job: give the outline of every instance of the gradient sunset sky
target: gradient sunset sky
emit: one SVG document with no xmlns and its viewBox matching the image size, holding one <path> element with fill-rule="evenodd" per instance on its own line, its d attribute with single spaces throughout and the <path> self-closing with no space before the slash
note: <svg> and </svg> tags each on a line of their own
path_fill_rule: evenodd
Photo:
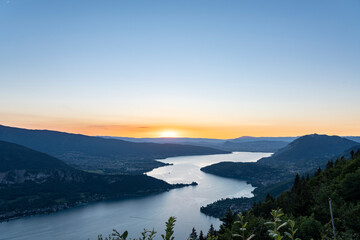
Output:
<svg viewBox="0 0 360 240">
<path fill-rule="evenodd" d="M 162 1 L 132 1 L 0 0 L 0 124 L 25 128 L 48 129 L 93 135 L 102 135 L 140 137 L 158 137 L 165 131 L 175 131 L 180 136 L 189 137 L 233 138 L 245 135 L 258 136 L 296 136 L 311 133 L 321 133 L 341 135 L 360 135 L 360 0 L 262 1 L 255 0 L 241 1 L 200 0 Z"/>
</svg>

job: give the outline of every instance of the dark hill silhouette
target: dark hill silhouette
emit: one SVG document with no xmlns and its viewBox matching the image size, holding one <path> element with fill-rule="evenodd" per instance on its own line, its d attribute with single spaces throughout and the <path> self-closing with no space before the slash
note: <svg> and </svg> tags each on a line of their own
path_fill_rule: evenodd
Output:
<svg viewBox="0 0 360 240">
<path fill-rule="evenodd" d="M 14 217 L 56 211 L 83 203 L 111 198 L 117 198 L 127 196 L 134 196 L 150 194 L 162 192 L 177 187 L 186 186 L 180 184 L 176 185 L 172 185 L 160 180 L 144 175 L 103 175 L 81 171 L 68 166 L 60 160 L 48 155 L 16 144 L 0 141 L 0 221 Z"/>
<path fill-rule="evenodd" d="M 72 169 L 69 166 L 60 160 L 46 154 L 36 151 L 30 149 L 20 145 L 2 141 L 0 141 L 0 172 L 2 172 L 19 169 Z"/>
<path fill-rule="evenodd" d="M 214 154 L 227 153 L 226 151 L 204 147 L 188 145 L 170 144 L 142 143 L 137 143 L 113 139 L 106 139 L 98 137 L 93 137 L 84 135 L 45 130 L 31 130 L 4 126 L 0 125 L 0 140 L 6 141 L 22 145 L 41 152 L 49 154 L 62 160 L 69 164 L 85 170 L 98 170 L 100 169 L 104 171 L 137 174 L 149 171 L 155 167 L 164 166 L 153 159 L 177 156 Z"/>
<path fill-rule="evenodd" d="M 345 151 L 354 146 L 359 145 L 359 143 L 337 136 L 320 135 L 316 134 L 306 135 L 295 140 L 283 148 L 274 153 L 272 156 L 260 159 L 257 163 L 269 165 L 277 167 L 284 167 L 284 165 L 305 168 L 310 168 L 317 167 L 323 164 L 333 157 L 336 157 L 341 154 Z"/>
</svg>

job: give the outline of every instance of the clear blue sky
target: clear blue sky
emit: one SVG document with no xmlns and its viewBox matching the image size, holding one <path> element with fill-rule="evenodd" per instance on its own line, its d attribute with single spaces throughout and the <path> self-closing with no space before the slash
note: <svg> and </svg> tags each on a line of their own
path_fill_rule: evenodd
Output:
<svg viewBox="0 0 360 240">
<path fill-rule="evenodd" d="M 324 1 L 203 1 L 199 0 L 183 1 L 128 1 L 0 0 L 0 124 L 32 128 L 46 128 L 90 134 L 133 136 L 154 136 L 164 130 L 178 131 L 180 136 L 213 137 L 225 138 L 246 135 L 264 136 L 273 135 L 300 135 L 314 132 L 344 135 L 360 135 L 360 1 Z"/>
</svg>

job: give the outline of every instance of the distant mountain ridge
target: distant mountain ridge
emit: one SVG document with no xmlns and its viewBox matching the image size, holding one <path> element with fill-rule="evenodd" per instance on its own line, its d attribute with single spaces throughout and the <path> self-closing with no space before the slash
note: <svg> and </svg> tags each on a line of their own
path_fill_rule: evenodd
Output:
<svg viewBox="0 0 360 240">
<path fill-rule="evenodd" d="M 232 139 L 222 139 L 200 138 L 185 138 L 181 137 L 177 138 L 139 138 L 123 137 L 119 137 L 99 136 L 105 138 L 116 139 L 134 142 L 170 143 L 179 144 L 187 144 L 197 146 L 201 146 L 214 148 L 227 151 L 233 151 L 256 152 L 275 152 L 280 149 L 284 147 L 291 142 L 295 140 L 300 137 L 261 137 L 243 136 L 238 138 Z M 360 143 L 360 137 L 352 136 L 346 136 L 342 138 L 344 138 L 355 141 Z"/>
<path fill-rule="evenodd" d="M 156 159 L 176 156 L 217 154 L 230 153 L 227 151 L 199 146 L 172 144 L 140 143 L 136 143 L 127 141 L 88 136 L 84 135 L 45 130 L 31 130 L 4 126 L 0 125 L 0 140 L 19 144 L 50 155 L 60 159 L 71 165 L 84 170 L 100 170 L 104 172 L 116 173 L 139 174 L 149 171 L 156 167 L 164 166 L 164 164 L 153 159 Z"/>
<path fill-rule="evenodd" d="M 263 141 L 274 141 L 287 142 L 289 143 L 293 141 L 299 137 L 257 137 L 247 136 L 243 136 L 238 138 L 232 139 L 231 140 L 231 141 L 236 142 L 246 142 Z"/>
<path fill-rule="evenodd" d="M 344 138 L 360 143 L 360 136 L 347 136 L 345 137 Z"/>
<path fill-rule="evenodd" d="M 184 144 L 198 146 L 209 147 L 221 150 L 228 151 L 260 152 L 274 152 L 279 149 L 287 145 L 291 140 L 297 137 L 273 137 L 242 137 L 234 139 L 220 139 L 198 138 L 138 138 L 120 137 L 116 137 L 100 136 L 109 139 L 116 139 L 134 142 L 140 143 L 141 142 L 163 143 Z"/>
</svg>

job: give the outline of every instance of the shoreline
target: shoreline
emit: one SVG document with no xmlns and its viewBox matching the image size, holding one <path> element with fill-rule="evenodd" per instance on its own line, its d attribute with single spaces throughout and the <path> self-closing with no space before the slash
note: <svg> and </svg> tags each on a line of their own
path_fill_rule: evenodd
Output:
<svg viewBox="0 0 360 240">
<path fill-rule="evenodd" d="M 188 184 L 181 183 L 177 184 L 171 184 L 172 188 L 161 190 L 163 191 L 143 192 L 136 193 L 130 194 L 125 194 L 117 196 L 108 196 L 110 197 L 102 196 L 94 197 L 87 200 L 81 201 L 76 202 L 71 204 L 67 203 L 41 208 L 34 209 L 30 209 L 18 211 L 14 211 L 2 214 L 0 214 L 0 224 L 2 223 L 11 221 L 27 217 L 41 215 L 50 214 L 69 209 L 88 205 L 94 203 L 105 201 L 119 201 L 127 199 L 135 198 L 146 197 L 153 195 L 160 194 L 175 189 L 184 187 L 195 186 L 199 184 L 195 182 Z"/>
</svg>

